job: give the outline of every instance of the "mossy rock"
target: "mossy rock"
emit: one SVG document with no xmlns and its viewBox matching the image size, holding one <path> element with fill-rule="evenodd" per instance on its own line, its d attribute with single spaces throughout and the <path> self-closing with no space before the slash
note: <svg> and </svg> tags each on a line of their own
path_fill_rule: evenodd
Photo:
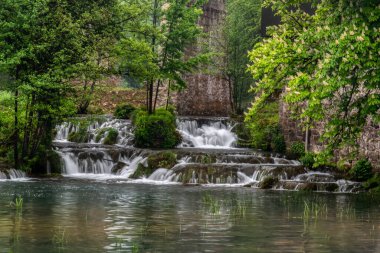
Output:
<svg viewBox="0 0 380 253">
<path fill-rule="evenodd" d="M 103 142 L 103 144 L 108 145 L 113 145 L 117 143 L 118 133 L 119 132 L 115 129 L 111 128 L 107 133 L 107 134 Z"/>
<path fill-rule="evenodd" d="M 318 189 L 318 187 L 316 183 L 311 183 L 312 182 L 308 183 L 303 183 L 298 186 L 298 190 L 301 191 L 317 191 Z"/>
<path fill-rule="evenodd" d="M 339 188 L 339 186 L 337 184 L 333 183 L 334 184 L 329 184 L 327 185 L 325 190 L 328 192 L 334 192 L 338 190 Z"/>
<path fill-rule="evenodd" d="M 71 132 L 68 137 L 68 141 L 78 143 L 84 143 L 88 142 L 89 138 L 89 134 L 87 128 L 88 127 L 81 127 L 80 126 L 79 131 L 75 132 Z"/>
<path fill-rule="evenodd" d="M 168 151 L 163 151 L 165 152 L 160 152 L 149 156 L 147 162 L 148 160 L 148 168 L 155 170 L 159 168 L 164 168 L 169 169 L 173 167 L 177 162 L 177 156 L 175 153 Z"/>
<path fill-rule="evenodd" d="M 261 182 L 260 180 L 259 187 L 262 189 L 270 189 L 274 187 L 278 182 L 279 181 L 278 178 L 276 178 L 272 176 L 269 176 L 265 177 Z"/>
<path fill-rule="evenodd" d="M 123 162 L 119 162 L 121 161 L 118 162 L 112 167 L 111 172 L 113 174 L 118 174 L 127 164 Z"/>
<path fill-rule="evenodd" d="M 146 167 L 142 164 L 139 164 L 136 170 L 130 177 L 130 178 L 134 179 L 138 179 L 144 177 L 142 176 L 147 176 L 153 173 L 153 172 L 150 168 Z"/>
</svg>

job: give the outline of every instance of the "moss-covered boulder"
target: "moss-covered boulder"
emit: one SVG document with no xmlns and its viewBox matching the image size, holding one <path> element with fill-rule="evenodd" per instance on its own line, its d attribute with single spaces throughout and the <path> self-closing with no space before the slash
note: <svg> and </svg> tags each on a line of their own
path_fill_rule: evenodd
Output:
<svg viewBox="0 0 380 253">
<path fill-rule="evenodd" d="M 270 189 L 274 187 L 279 181 L 277 177 L 269 176 L 265 177 L 259 184 L 259 187 L 262 189 Z"/>
<path fill-rule="evenodd" d="M 144 164 L 139 164 L 137 169 L 133 175 L 130 177 L 135 179 L 140 178 L 144 176 L 148 177 L 150 175 L 156 170 L 160 168 L 162 168 L 171 169 L 177 162 L 177 156 L 175 153 L 168 151 L 162 151 L 164 152 L 160 152 L 154 153 L 149 155 L 147 161 L 147 166 L 142 165 Z"/>
</svg>

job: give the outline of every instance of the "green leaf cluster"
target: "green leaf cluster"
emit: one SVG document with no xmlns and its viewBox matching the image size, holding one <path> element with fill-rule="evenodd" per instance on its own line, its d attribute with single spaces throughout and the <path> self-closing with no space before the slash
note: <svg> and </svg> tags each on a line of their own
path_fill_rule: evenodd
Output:
<svg viewBox="0 0 380 253">
<path fill-rule="evenodd" d="M 180 143 L 182 139 L 179 133 L 176 129 L 176 120 L 175 115 L 170 112 L 163 109 L 157 109 L 154 114 L 149 114 L 145 111 L 141 111 L 136 114 L 134 121 L 135 128 L 134 132 L 135 138 L 135 146 L 143 148 L 172 148 L 176 147 Z"/>
<path fill-rule="evenodd" d="M 379 55 L 380 43 L 379 35 L 380 13 L 380 8 L 377 0 L 306 1 L 312 3 L 315 9 L 315 15 L 310 15 L 303 11 L 300 7 L 305 1 L 296 0 L 292 1 L 268 0 L 264 4 L 271 7 L 281 17 L 282 23 L 269 29 L 270 37 L 257 44 L 249 54 L 251 62 L 249 71 L 257 81 L 256 86 L 251 91 L 257 94 L 247 115 L 248 120 L 257 117 L 267 101 L 275 98 L 279 99 L 279 94 L 284 93 L 284 98 L 304 127 L 312 127 L 321 122 L 324 124 L 323 143 L 326 143 L 326 148 L 319 158 L 326 161 L 332 156 L 335 150 L 348 146 L 354 147 L 365 125 L 371 121 L 375 124 L 379 124 L 380 96 L 380 59 Z"/>
</svg>

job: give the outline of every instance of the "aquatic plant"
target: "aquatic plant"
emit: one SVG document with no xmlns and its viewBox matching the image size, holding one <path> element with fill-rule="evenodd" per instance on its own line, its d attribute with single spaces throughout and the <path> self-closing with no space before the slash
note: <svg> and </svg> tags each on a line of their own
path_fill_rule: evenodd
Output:
<svg viewBox="0 0 380 253">
<path fill-rule="evenodd" d="M 327 216 L 327 205 L 324 203 L 312 202 L 304 201 L 304 205 L 303 218 L 305 220 L 313 219 L 317 220 L 320 216 L 325 215 Z"/>
<path fill-rule="evenodd" d="M 64 247 L 67 243 L 67 239 L 66 232 L 65 228 L 59 227 L 53 232 L 52 241 L 53 245 L 57 247 Z"/>
<path fill-rule="evenodd" d="M 17 196 L 14 201 L 11 201 L 9 205 L 11 207 L 15 208 L 17 212 L 18 211 L 22 211 L 23 205 L 23 198 L 21 196 Z"/>
<path fill-rule="evenodd" d="M 202 201 L 203 203 L 207 208 L 210 213 L 214 215 L 217 214 L 219 214 L 221 209 L 221 205 L 220 201 L 216 199 L 211 195 L 208 193 L 207 193 L 202 196 Z"/>
</svg>

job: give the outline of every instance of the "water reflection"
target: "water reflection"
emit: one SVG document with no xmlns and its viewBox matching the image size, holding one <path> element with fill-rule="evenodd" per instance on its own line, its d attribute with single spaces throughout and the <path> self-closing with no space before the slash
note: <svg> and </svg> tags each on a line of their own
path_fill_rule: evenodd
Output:
<svg viewBox="0 0 380 253">
<path fill-rule="evenodd" d="M 180 186 L 162 186 L 131 184 L 113 184 L 65 179 L 61 181 L 39 181 L 19 183 L 5 182 L 0 184 L 0 252 L 187 252 L 379 252 L 380 231 L 379 199 L 364 195 L 334 195 L 310 193 L 264 191 L 252 189 L 186 187 Z M 23 196 L 24 204 L 21 214 L 9 207 L 9 203 L 18 195 Z"/>
</svg>

